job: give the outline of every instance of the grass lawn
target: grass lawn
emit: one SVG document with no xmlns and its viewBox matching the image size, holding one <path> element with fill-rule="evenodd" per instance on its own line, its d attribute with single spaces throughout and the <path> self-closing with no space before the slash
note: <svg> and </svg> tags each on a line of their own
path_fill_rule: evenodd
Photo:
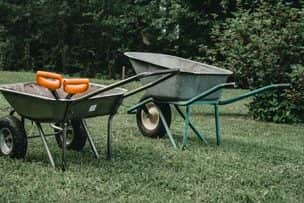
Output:
<svg viewBox="0 0 304 203">
<path fill-rule="evenodd" d="M 136 125 L 135 115 L 126 115 L 126 109 L 140 99 L 140 95 L 135 95 L 124 102 L 114 120 L 113 131 L 113 160 L 107 161 L 103 155 L 99 160 L 95 159 L 87 143 L 83 152 L 75 152 L 69 151 L 67 155 L 68 169 L 64 174 L 59 168 L 60 158 L 60 151 L 53 137 L 48 138 L 51 150 L 58 166 L 58 170 L 53 170 L 50 166 L 40 139 L 29 140 L 26 160 L 13 160 L 0 156 L 0 201 L 18 202 L 35 201 L 43 202 L 58 201 L 62 202 L 77 201 L 151 202 L 304 202 L 304 125 L 288 125 L 269 123 L 252 120 L 247 111 L 246 100 L 221 108 L 222 140 L 222 145 L 218 147 L 215 143 L 214 119 L 211 106 L 199 106 L 194 109 L 192 119 L 200 131 L 204 133 L 211 145 L 207 146 L 198 140 L 194 134 L 190 132 L 189 145 L 185 151 L 173 149 L 168 139 L 149 139 L 142 136 Z M 99 151 L 104 155 L 106 140 L 106 116 L 87 120 L 91 134 L 95 140 Z M 30 81 L 34 79 L 34 75 L 30 73 L 0 72 L 0 83 L 8 83 Z M 174 111 L 173 122 L 171 128 L 180 145 L 182 137 L 183 122 Z M 5 116 L 8 112 L 4 109 L 9 106 L 4 98 L 0 95 L 0 116 Z M 224 97 L 240 94 L 244 90 L 226 90 Z M 125 87 L 131 89 L 140 84 L 136 83 Z M 97 81 L 101 83 L 110 83 L 111 81 Z"/>
</svg>

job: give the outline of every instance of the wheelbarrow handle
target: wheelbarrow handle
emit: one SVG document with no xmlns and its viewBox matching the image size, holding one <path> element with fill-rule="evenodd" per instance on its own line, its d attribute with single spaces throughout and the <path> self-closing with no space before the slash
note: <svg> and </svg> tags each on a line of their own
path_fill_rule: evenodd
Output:
<svg viewBox="0 0 304 203">
<path fill-rule="evenodd" d="M 104 88 L 95 90 L 88 94 L 83 96 L 76 100 L 82 100 L 90 98 L 99 94 L 106 91 L 116 88 L 134 81 L 140 79 L 153 76 L 160 75 L 166 75 L 153 82 L 143 86 L 124 95 L 124 97 L 130 96 L 138 92 L 148 88 L 157 84 L 170 77 L 171 77 L 176 74 L 179 73 L 179 69 L 171 69 L 169 70 L 164 70 L 152 72 L 144 72 L 130 77 L 112 84 L 105 87 Z"/>
<path fill-rule="evenodd" d="M 273 84 L 262 87 L 248 92 L 235 97 L 229 98 L 230 99 L 221 100 L 219 101 L 219 105 L 225 105 L 230 104 L 234 102 L 236 102 L 240 100 L 245 99 L 252 96 L 259 94 L 263 92 L 275 89 L 281 89 L 288 88 L 292 85 L 288 83 L 281 83 L 279 84 Z"/>
<path fill-rule="evenodd" d="M 124 96 L 124 98 L 131 96 L 146 89 L 150 88 L 160 83 L 177 74 L 178 72 L 179 74 L 179 69 L 172 69 L 170 70 L 161 71 L 153 72 L 145 72 L 142 76 L 141 74 L 140 78 L 144 78 L 159 75 L 164 75 L 156 80 L 144 85 L 143 86 L 131 91 L 127 92 Z"/>
<path fill-rule="evenodd" d="M 182 104 L 183 105 L 187 106 L 193 104 L 193 103 L 206 97 L 213 93 L 218 91 L 224 88 L 229 87 L 236 87 L 236 84 L 233 82 L 229 83 L 225 83 L 219 84 L 209 89 L 194 97 L 190 99 Z"/>
</svg>

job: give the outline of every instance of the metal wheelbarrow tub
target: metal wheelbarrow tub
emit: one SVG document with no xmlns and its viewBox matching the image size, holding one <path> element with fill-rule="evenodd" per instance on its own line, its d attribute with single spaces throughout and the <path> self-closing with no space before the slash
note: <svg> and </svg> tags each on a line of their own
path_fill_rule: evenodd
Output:
<svg viewBox="0 0 304 203">
<path fill-rule="evenodd" d="M 151 96 L 163 100 L 187 100 L 219 84 L 225 83 L 232 72 L 228 70 L 223 69 L 213 66 L 178 57 L 169 55 L 155 53 L 133 52 L 126 52 L 125 54 L 129 59 L 136 73 L 147 72 L 145 71 L 152 72 L 165 69 L 179 69 L 180 73 L 158 85 L 146 91 L 146 96 Z M 218 91 L 203 99 L 206 100 L 217 100 L 220 96 L 222 91 Z M 145 84 L 156 78 L 145 78 L 140 81 Z"/>
<path fill-rule="evenodd" d="M 94 83 L 89 83 L 89 79 L 65 79 L 59 74 L 41 71 L 37 71 L 35 82 L 0 85 L 0 90 L 13 109 L 8 116 L 0 118 L 0 154 L 14 158 L 24 158 L 27 150 L 27 139 L 41 137 L 50 162 L 53 167 L 55 167 L 55 163 L 48 146 L 46 136 L 55 136 L 57 143 L 62 150 L 62 169 L 65 170 L 65 151 L 68 149 L 79 151 L 83 148 L 87 139 L 96 158 L 98 158 L 99 154 L 87 127 L 85 119 L 91 117 L 104 116 L 108 115 L 107 134 L 107 158 L 111 158 L 111 142 L 112 120 L 124 98 L 131 96 L 137 93 L 160 83 L 178 73 L 178 70 L 164 70 L 166 71 L 148 72 L 141 73 L 123 80 L 107 85 L 101 85 Z M 156 79 L 145 85 L 129 91 L 118 87 L 139 79 L 154 76 L 158 76 Z M 33 135 L 33 130 L 28 137 L 24 125 L 26 119 L 32 121 L 32 126 L 36 125 L 38 131 L 38 135 Z M 41 123 L 50 123 L 50 126 L 54 129 L 54 133 L 45 134 Z M 71 136 L 71 139 L 66 139 Z"/>
<path fill-rule="evenodd" d="M 111 114 L 115 112 L 123 97 L 127 90 L 122 88 L 115 88 L 99 94 L 88 99 L 77 101 L 82 97 L 87 95 L 93 91 L 104 88 L 106 86 L 94 83 L 90 83 L 90 87 L 87 92 L 76 95 L 70 99 L 65 99 L 67 95 L 62 88 L 57 91 L 60 99 L 55 99 L 49 90 L 40 86 L 33 82 L 28 83 L 20 83 L 0 86 L 0 90 L 6 99 L 16 112 L 22 116 L 31 120 L 39 122 L 60 122 L 64 120 L 71 120 L 83 118 L 87 118 Z"/>
</svg>

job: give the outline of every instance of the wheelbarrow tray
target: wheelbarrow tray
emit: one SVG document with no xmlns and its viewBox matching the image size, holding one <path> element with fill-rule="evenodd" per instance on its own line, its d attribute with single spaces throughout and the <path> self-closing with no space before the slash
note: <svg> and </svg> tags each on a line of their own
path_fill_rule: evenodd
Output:
<svg viewBox="0 0 304 203">
<path fill-rule="evenodd" d="M 91 83 L 89 90 L 84 93 L 75 95 L 69 99 L 66 99 L 67 94 L 61 89 L 56 91 L 59 97 L 56 100 L 50 90 L 40 86 L 33 82 L 28 83 L 21 83 L 5 85 L 0 85 L 0 90 L 6 99 L 16 112 L 22 116 L 31 120 L 39 122 L 61 122 L 64 120 L 81 119 L 105 115 L 114 114 L 122 101 L 124 93 L 128 90 L 121 88 L 115 88 L 99 94 L 87 99 L 79 99 L 83 96 L 95 90 L 106 87 L 103 85 Z"/>
<path fill-rule="evenodd" d="M 232 72 L 228 70 L 223 69 L 213 66 L 174 56 L 162 54 L 136 52 L 126 52 L 125 54 L 129 59 L 136 73 L 147 72 L 145 71 L 152 72 L 164 69 L 179 69 L 180 73 L 146 91 L 146 96 L 151 96 L 160 100 L 187 100 L 219 84 L 225 83 Z M 222 91 L 218 91 L 203 99 L 206 100 L 218 100 Z M 156 78 L 145 78 L 140 81 L 145 84 Z"/>
</svg>

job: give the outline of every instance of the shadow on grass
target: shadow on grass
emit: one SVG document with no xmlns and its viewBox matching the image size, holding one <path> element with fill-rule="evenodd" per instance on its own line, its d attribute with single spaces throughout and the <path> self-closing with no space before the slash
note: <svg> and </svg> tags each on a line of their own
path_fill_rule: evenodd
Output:
<svg viewBox="0 0 304 203">
<path fill-rule="evenodd" d="M 143 164 L 149 160 L 151 160 L 164 163 L 163 155 L 157 150 L 149 151 L 142 148 L 138 150 L 135 150 L 131 147 L 120 145 L 115 147 L 112 152 L 112 156 L 109 161 L 106 157 L 106 150 L 101 148 L 98 149 L 100 155 L 99 159 L 96 159 L 92 151 L 88 146 L 83 150 L 79 152 L 73 151 L 67 151 L 66 156 L 67 169 L 69 166 L 78 167 L 90 167 L 99 168 L 104 167 L 108 168 L 112 166 L 118 167 L 116 166 L 119 165 L 127 170 L 135 165 L 138 164 L 141 168 Z M 27 157 L 25 158 L 25 162 L 32 163 L 36 162 L 43 165 L 47 167 L 51 167 L 49 160 L 46 153 L 43 148 L 38 152 L 34 152 L 36 151 L 29 152 Z M 56 170 L 61 170 L 62 163 L 61 156 L 62 155 L 60 150 L 54 150 L 50 149 L 55 162 Z"/>
<path fill-rule="evenodd" d="M 97 147 L 101 157 L 97 160 L 87 144 L 82 152 L 68 151 L 67 154 L 66 159 L 68 167 L 67 170 L 79 170 L 79 168 L 84 168 L 84 170 L 94 170 L 103 168 L 111 171 L 119 169 L 128 171 L 131 168 L 139 168 L 146 171 L 145 166 L 149 166 L 151 170 L 162 168 L 167 168 L 171 167 L 176 168 L 183 168 L 184 163 L 180 163 L 177 159 L 182 159 L 190 154 L 199 152 L 203 156 L 207 153 L 211 157 L 216 157 L 220 160 L 226 161 L 227 157 L 226 154 L 236 155 L 242 159 L 257 162 L 262 162 L 266 164 L 272 163 L 273 164 L 288 162 L 292 162 L 298 164 L 303 162 L 304 153 L 299 153 L 299 151 L 290 149 L 283 142 L 281 146 L 268 143 L 244 141 L 227 137 L 223 138 L 221 146 L 217 146 L 215 136 L 211 138 L 209 136 L 208 139 L 209 145 L 206 145 L 194 135 L 189 137 L 189 144 L 185 152 L 182 152 L 180 148 L 176 150 L 172 147 L 168 138 L 161 139 L 156 141 L 164 141 L 167 148 L 166 150 L 161 144 L 157 146 L 149 143 L 148 138 L 141 137 L 143 139 L 147 139 L 147 143 L 143 145 L 138 145 L 118 144 L 113 146 L 112 159 L 107 161 L 105 154 L 105 150 L 104 145 Z M 32 152 L 30 148 L 25 161 L 30 163 L 37 164 L 47 167 L 51 167 L 49 163 L 47 155 L 42 146 L 38 151 L 36 147 Z M 61 170 L 61 150 L 52 146 L 51 151 L 55 161 L 57 170 Z M 181 135 L 174 136 L 180 147 L 181 145 L 182 139 Z M 160 162 L 162 165 L 158 166 Z"/>
</svg>

